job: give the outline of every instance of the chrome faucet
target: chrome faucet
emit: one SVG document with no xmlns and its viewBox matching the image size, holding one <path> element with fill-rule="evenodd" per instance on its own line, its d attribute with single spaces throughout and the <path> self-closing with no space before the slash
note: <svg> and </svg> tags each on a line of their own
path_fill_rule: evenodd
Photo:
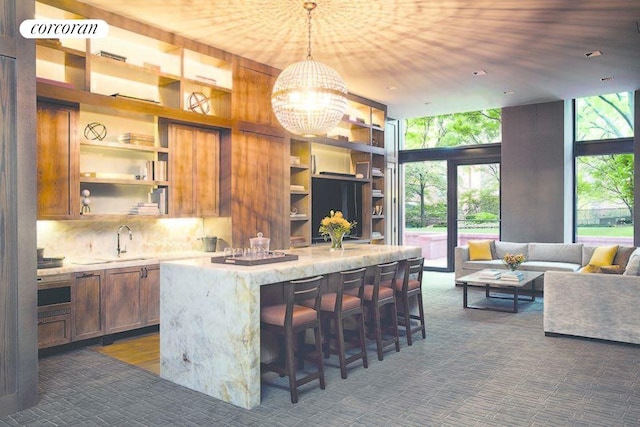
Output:
<svg viewBox="0 0 640 427">
<path fill-rule="evenodd" d="M 132 231 L 129 226 L 125 225 L 121 225 L 118 229 L 117 234 L 117 256 L 119 257 L 122 253 L 126 253 L 127 252 L 126 248 L 126 244 L 124 245 L 124 249 L 121 249 L 120 238 L 120 234 L 122 230 L 126 228 L 128 231 L 129 236 L 129 240 L 132 240 Z"/>
</svg>

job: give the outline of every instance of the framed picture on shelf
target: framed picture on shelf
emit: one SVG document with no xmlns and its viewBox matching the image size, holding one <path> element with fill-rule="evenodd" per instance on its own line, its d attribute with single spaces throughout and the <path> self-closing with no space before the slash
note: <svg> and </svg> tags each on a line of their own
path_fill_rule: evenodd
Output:
<svg viewBox="0 0 640 427">
<path fill-rule="evenodd" d="M 369 171 L 370 163 L 368 162 L 357 162 L 356 165 L 356 178 L 370 179 L 369 178 Z"/>
</svg>

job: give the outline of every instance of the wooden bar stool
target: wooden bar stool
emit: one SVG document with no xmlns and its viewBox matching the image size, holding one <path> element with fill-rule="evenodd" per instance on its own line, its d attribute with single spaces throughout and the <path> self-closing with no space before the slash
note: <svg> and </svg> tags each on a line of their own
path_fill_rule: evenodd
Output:
<svg viewBox="0 0 640 427">
<path fill-rule="evenodd" d="M 398 270 L 398 261 L 389 263 L 377 265 L 375 269 L 374 283 L 365 285 L 363 299 L 364 306 L 367 310 L 370 327 L 373 328 L 373 332 L 376 342 L 378 358 L 382 362 L 384 348 L 395 343 L 396 352 L 400 351 L 399 337 L 395 294 L 396 282 L 396 278 Z M 388 317 L 392 324 L 386 328 L 391 332 L 391 338 L 383 341 L 383 329 L 381 323 L 380 309 L 385 306 L 389 306 L 390 312 Z"/>
<path fill-rule="evenodd" d="M 422 291 L 421 292 L 424 261 L 423 257 L 407 259 L 403 281 L 396 281 L 396 297 L 399 308 L 398 312 L 399 326 L 405 329 L 408 345 L 412 346 L 412 334 L 421 331 L 423 339 L 426 338 L 424 310 L 423 306 Z M 412 298 L 416 299 L 418 310 L 418 314 L 411 314 L 410 309 L 410 302 Z M 419 323 L 415 326 L 411 327 L 411 320 L 418 320 Z"/>
<path fill-rule="evenodd" d="M 321 313 L 322 327 L 325 338 L 324 345 L 325 357 L 329 358 L 329 354 L 338 354 L 339 360 L 342 379 L 347 379 L 347 364 L 362 359 L 364 368 L 368 368 L 368 362 L 366 348 L 366 339 L 364 323 L 363 298 L 366 268 L 341 272 L 337 292 L 323 294 L 321 298 Z M 353 316 L 357 323 L 357 344 L 359 348 L 358 352 L 347 357 L 345 346 L 345 333 L 344 324 L 344 320 Z M 335 336 L 335 348 L 331 347 L 331 336 Z M 331 333 L 331 324 L 332 320 L 334 325 L 334 334 Z"/>
<path fill-rule="evenodd" d="M 261 311 L 261 329 L 268 331 L 283 337 L 285 352 L 284 366 L 274 363 L 261 364 L 263 370 L 271 371 L 288 376 L 292 403 L 297 403 L 298 399 L 297 387 L 319 378 L 321 389 L 325 390 L 325 382 L 321 346 L 320 305 L 320 287 L 323 277 L 319 276 L 312 278 L 291 281 L 284 284 L 284 295 L 285 303 L 276 305 L 263 307 Z M 317 364 L 317 370 L 308 374 L 301 378 L 296 378 L 297 359 L 302 367 L 304 359 L 312 361 Z M 311 327 L 314 331 L 315 351 L 311 353 L 304 351 L 304 332 Z M 302 304 L 311 300 L 313 308 Z M 296 342 L 298 347 L 296 352 Z"/>
</svg>

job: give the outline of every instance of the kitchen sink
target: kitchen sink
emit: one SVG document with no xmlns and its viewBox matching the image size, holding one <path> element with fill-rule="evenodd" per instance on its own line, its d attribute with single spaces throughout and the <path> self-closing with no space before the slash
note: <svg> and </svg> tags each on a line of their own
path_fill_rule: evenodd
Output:
<svg viewBox="0 0 640 427">
<path fill-rule="evenodd" d="M 110 263 L 118 262 L 141 261 L 151 259 L 148 257 L 123 257 L 119 258 L 99 258 L 79 259 L 71 261 L 72 264 L 81 265 L 90 265 Z"/>
</svg>

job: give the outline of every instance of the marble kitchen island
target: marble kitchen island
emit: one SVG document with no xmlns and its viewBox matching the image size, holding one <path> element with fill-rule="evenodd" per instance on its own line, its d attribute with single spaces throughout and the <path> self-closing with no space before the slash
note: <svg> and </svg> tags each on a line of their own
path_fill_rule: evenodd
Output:
<svg viewBox="0 0 640 427">
<path fill-rule="evenodd" d="M 212 263 L 209 258 L 161 262 L 160 343 L 160 377 L 243 408 L 252 409 L 260 404 L 261 377 L 260 370 L 260 302 L 262 286 L 281 283 L 289 280 L 322 275 L 394 261 L 400 261 L 421 255 L 420 247 L 352 244 L 339 251 L 331 252 L 327 246 L 322 246 L 292 250 L 286 253 L 298 255 L 298 260 L 254 266 L 241 266 Z"/>
</svg>

